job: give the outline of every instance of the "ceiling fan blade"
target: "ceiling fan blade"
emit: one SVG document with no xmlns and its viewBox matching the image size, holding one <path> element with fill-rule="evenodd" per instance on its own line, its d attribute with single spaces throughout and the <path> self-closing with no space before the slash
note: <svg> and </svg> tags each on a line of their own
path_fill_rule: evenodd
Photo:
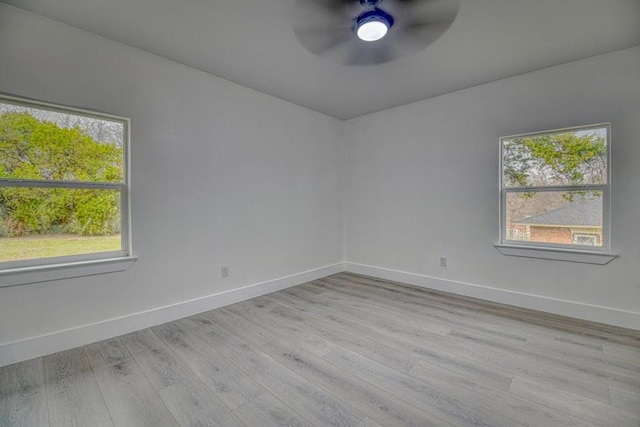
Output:
<svg viewBox="0 0 640 427">
<path fill-rule="evenodd" d="M 412 23 L 398 29 L 395 36 L 397 42 L 402 44 L 413 51 L 422 50 L 434 42 L 442 36 L 450 26 L 449 24 L 438 24 L 438 25 L 418 23 Z"/>
<path fill-rule="evenodd" d="M 298 28 L 302 29 L 307 28 L 313 28 L 319 25 L 328 26 L 339 26 L 344 24 L 351 19 L 351 15 L 357 15 L 357 10 L 356 5 L 359 5 L 358 0 L 299 0 L 294 4 L 293 13 L 293 23 L 294 29 Z"/>
<path fill-rule="evenodd" d="M 370 42 L 365 42 L 353 43 L 352 48 L 344 65 L 362 66 L 382 64 L 391 61 L 399 56 L 401 54 L 390 40 L 384 40 L 384 42 L 374 44 Z"/>
<path fill-rule="evenodd" d="M 397 10 L 395 12 L 398 23 L 407 22 L 430 24 L 439 24 L 448 23 L 449 25 L 455 20 L 459 7 L 459 0 L 390 0 L 391 3 L 396 3 Z M 408 3 L 402 3 L 398 6 L 398 1 L 402 2 L 405 1 Z"/>
<path fill-rule="evenodd" d="M 406 1 L 408 6 L 400 8 L 396 14 L 396 24 L 393 29 L 393 37 L 398 44 L 408 52 L 412 52 L 421 51 L 434 42 L 439 38 L 447 31 L 454 21 L 457 15 L 459 7 L 459 0 L 389 0 L 392 1 Z"/>
<path fill-rule="evenodd" d="M 383 5 L 381 6 L 386 8 L 389 4 L 394 3 L 399 5 L 404 8 L 409 7 L 423 6 L 424 4 L 436 1 L 440 1 L 438 0 L 385 0 Z"/>
<path fill-rule="evenodd" d="M 316 28 L 296 31 L 296 36 L 301 43 L 310 51 L 315 54 L 324 56 L 331 50 L 336 48 L 345 43 L 349 42 L 353 37 L 353 33 L 350 27 L 333 29 L 325 28 Z"/>
<path fill-rule="evenodd" d="M 338 43 L 324 50 L 319 56 L 331 62 L 338 64 L 344 65 L 348 64 L 355 42 L 352 37 L 350 37 L 341 43 Z"/>
</svg>

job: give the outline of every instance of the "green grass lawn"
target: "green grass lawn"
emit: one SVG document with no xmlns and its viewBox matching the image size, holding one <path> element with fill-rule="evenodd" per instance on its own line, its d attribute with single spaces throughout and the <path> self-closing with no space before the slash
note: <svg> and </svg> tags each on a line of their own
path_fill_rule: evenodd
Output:
<svg viewBox="0 0 640 427">
<path fill-rule="evenodd" d="M 0 262 L 12 261 L 38 258 L 63 256 L 112 251 L 117 251 L 121 249 L 120 235 L 98 236 L 85 236 L 64 234 L 62 235 L 52 235 L 0 238 Z"/>
</svg>

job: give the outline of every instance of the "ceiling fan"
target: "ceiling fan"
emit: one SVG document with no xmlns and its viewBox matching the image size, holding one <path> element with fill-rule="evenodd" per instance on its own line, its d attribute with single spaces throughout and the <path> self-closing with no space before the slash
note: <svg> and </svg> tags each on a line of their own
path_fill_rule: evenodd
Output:
<svg viewBox="0 0 640 427">
<path fill-rule="evenodd" d="M 459 8 L 459 0 L 296 0 L 293 12 L 293 29 L 300 43 L 311 52 L 335 62 L 346 65 L 371 65 L 384 63 L 405 55 L 422 50 L 439 38 L 451 25 L 455 19 Z"/>
</svg>

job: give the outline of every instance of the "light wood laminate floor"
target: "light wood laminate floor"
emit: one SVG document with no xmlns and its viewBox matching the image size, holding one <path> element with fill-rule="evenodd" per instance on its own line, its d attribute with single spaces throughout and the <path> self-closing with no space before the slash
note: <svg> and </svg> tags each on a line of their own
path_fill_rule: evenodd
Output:
<svg viewBox="0 0 640 427">
<path fill-rule="evenodd" d="M 79 348 L 0 368 L 0 427 L 189 426 L 469 426 L 625 426 L 640 427 L 640 332 L 632 331 L 469 299 L 346 273 L 341 274 L 145 330 Z"/>
</svg>

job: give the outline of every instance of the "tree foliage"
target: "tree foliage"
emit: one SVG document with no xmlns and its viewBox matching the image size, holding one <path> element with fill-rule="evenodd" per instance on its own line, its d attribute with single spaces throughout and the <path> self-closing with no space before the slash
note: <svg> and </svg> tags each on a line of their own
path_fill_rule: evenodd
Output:
<svg viewBox="0 0 640 427">
<path fill-rule="evenodd" d="M 594 131 L 580 133 L 570 132 L 528 137 L 517 137 L 505 142 L 503 153 L 504 182 L 507 187 L 600 184 L 606 183 L 606 139 L 601 132 Z"/>
<path fill-rule="evenodd" d="M 62 127 L 53 122 L 38 119 L 27 112 L 8 112 L 0 114 L 0 178 L 67 181 L 104 182 L 123 182 L 123 161 L 122 148 L 117 144 L 99 143 L 78 127 Z M 0 187 L 0 196 L 4 232 L 9 235 L 39 234 L 60 231 L 89 235 L 112 234 L 119 231 L 119 191 L 103 189 L 79 189 L 20 187 Z"/>
</svg>

